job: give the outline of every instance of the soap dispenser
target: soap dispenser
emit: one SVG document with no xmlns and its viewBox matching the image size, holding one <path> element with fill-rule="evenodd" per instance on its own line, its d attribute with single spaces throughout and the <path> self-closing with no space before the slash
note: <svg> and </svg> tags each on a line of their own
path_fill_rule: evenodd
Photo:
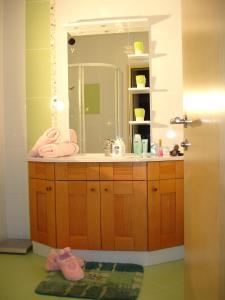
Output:
<svg viewBox="0 0 225 300">
<path fill-rule="evenodd" d="M 125 144 L 122 138 L 119 137 L 118 136 L 112 146 L 112 155 L 119 156 L 121 156 L 125 154 Z"/>
<path fill-rule="evenodd" d="M 140 134 L 136 134 L 134 135 L 133 144 L 133 152 L 136 154 L 142 154 L 142 145 L 141 136 Z"/>
</svg>

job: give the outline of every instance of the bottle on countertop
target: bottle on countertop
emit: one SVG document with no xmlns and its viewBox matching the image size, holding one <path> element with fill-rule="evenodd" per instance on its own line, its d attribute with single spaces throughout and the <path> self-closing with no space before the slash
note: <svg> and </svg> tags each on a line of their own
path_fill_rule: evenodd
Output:
<svg viewBox="0 0 225 300">
<path fill-rule="evenodd" d="M 136 134 L 134 135 L 133 144 L 133 152 L 136 154 L 142 154 L 142 145 L 141 136 L 140 134 Z"/>
<path fill-rule="evenodd" d="M 158 152 L 158 156 L 162 157 L 163 155 L 163 150 L 162 143 L 162 139 L 159 139 L 159 143 Z"/>
<path fill-rule="evenodd" d="M 125 144 L 122 138 L 119 137 L 118 136 L 112 145 L 112 155 L 115 156 L 121 156 L 125 154 Z"/>
</svg>

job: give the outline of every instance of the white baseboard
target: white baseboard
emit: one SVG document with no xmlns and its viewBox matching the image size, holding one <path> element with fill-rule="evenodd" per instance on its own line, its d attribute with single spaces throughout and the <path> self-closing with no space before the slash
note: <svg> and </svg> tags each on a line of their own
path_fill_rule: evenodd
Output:
<svg viewBox="0 0 225 300">
<path fill-rule="evenodd" d="M 137 252 L 131 251 L 114 251 L 78 250 L 73 250 L 73 254 L 82 257 L 86 261 L 93 261 L 110 262 L 129 263 L 133 263 L 140 264 L 146 266 L 158 264 L 178 260 L 184 258 L 184 246 L 179 246 L 177 247 L 169 248 L 160 250 L 147 252 L 145 251 L 142 252 L 138 251 Z M 47 257 L 48 254 L 51 248 L 47 246 L 37 242 L 33 242 L 33 252 L 36 254 Z"/>
</svg>

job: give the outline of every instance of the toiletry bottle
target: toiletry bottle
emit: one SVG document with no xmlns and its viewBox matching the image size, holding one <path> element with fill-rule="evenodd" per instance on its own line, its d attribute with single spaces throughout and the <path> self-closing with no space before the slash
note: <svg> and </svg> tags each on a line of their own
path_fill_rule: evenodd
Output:
<svg viewBox="0 0 225 300">
<path fill-rule="evenodd" d="M 162 157 L 163 155 L 162 141 L 163 140 L 159 139 L 159 145 L 158 152 L 158 156 Z"/>
<path fill-rule="evenodd" d="M 148 139 L 142 139 L 142 151 L 143 155 L 146 155 L 148 151 Z"/>
<path fill-rule="evenodd" d="M 141 136 L 140 134 L 136 134 L 134 135 L 133 144 L 133 152 L 136 154 L 141 154 L 142 152 L 142 147 Z"/>
</svg>

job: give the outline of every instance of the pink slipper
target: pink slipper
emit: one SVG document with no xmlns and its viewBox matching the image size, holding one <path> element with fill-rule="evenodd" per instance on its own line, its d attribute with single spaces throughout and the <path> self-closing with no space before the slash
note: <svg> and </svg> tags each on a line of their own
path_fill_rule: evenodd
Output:
<svg viewBox="0 0 225 300">
<path fill-rule="evenodd" d="M 58 255 L 57 251 L 54 249 L 52 249 L 49 254 L 47 258 L 47 259 L 45 267 L 46 271 L 55 271 L 60 269 L 58 265 L 57 259 Z M 81 268 L 82 267 L 84 266 L 84 260 L 82 258 L 74 256 L 73 255 L 70 247 L 67 247 L 63 249 L 60 251 L 64 251 L 65 254 L 67 252 L 69 255 L 74 257 L 77 261 L 77 262 Z"/>
<path fill-rule="evenodd" d="M 52 249 L 49 254 L 47 258 L 47 260 L 45 266 L 46 271 L 55 271 L 59 269 L 57 260 L 58 254 L 55 249 Z"/>
<path fill-rule="evenodd" d="M 57 260 L 58 265 L 64 276 L 67 280 L 76 281 L 81 280 L 83 277 L 84 279 L 84 273 L 80 266 L 79 265 L 75 257 L 71 255 L 70 254 L 69 252 L 64 250 L 60 250 Z"/>
<path fill-rule="evenodd" d="M 84 265 L 84 260 L 81 258 L 77 256 L 73 255 L 70 247 L 67 247 L 63 249 L 65 251 L 63 252 L 68 252 L 69 254 L 70 255 L 75 257 L 80 267 L 83 267 Z"/>
</svg>

